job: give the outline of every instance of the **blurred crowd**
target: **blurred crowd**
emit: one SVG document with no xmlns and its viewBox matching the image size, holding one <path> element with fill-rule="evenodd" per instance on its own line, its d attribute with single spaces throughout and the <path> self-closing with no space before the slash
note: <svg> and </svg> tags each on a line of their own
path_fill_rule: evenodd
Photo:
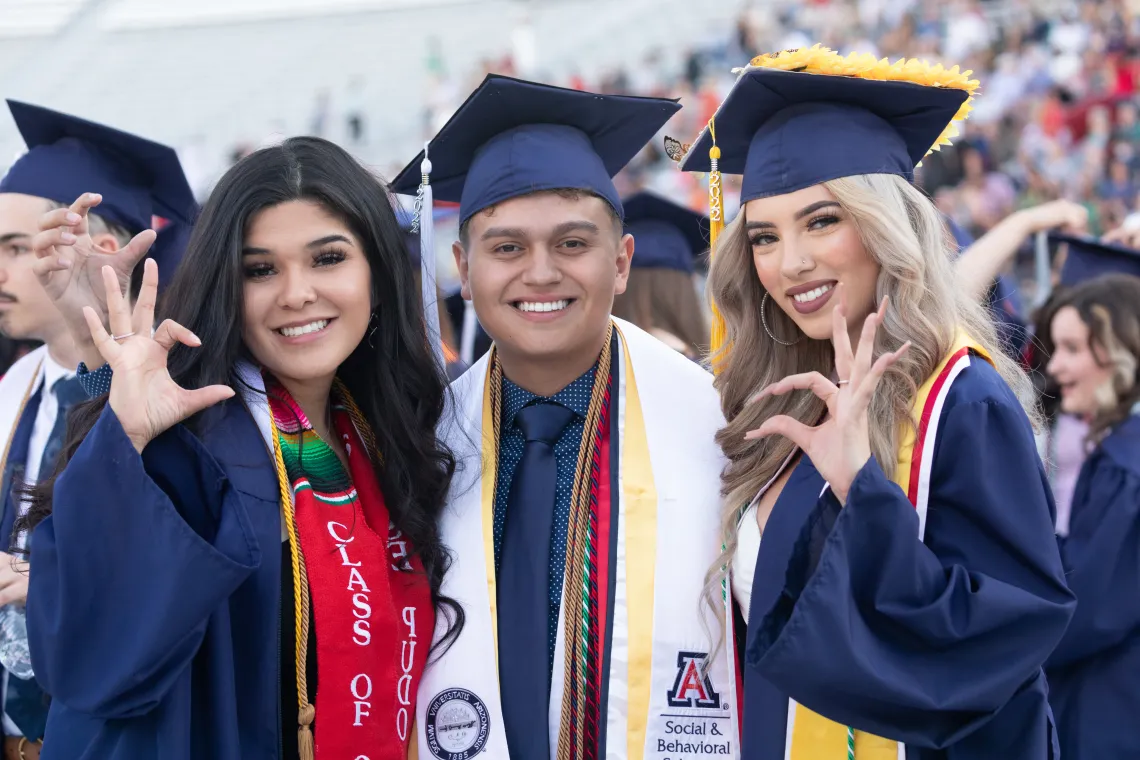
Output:
<svg viewBox="0 0 1140 760">
<path fill-rule="evenodd" d="M 654 50 L 635 68 L 605 72 L 592 81 L 570 70 L 554 83 L 594 91 L 679 97 L 686 108 L 666 127 L 671 136 L 687 143 L 702 129 L 734 80 L 733 70 L 757 54 L 820 43 L 843 53 L 862 52 L 885 58 L 919 57 L 971 70 L 982 85 L 974 112 L 953 146 L 925 160 L 917 180 L 952 220 L 976 238 L 1014 211 L 1061 197 L 1084 205 L 1089 213 L 1089 232 L 1097 235 L 1116 228 L 1137 211 L 1140 129 L 1136 85 L 1140 77 L 1140 3 L 1133 0 L 1092 0 L 1058 3 L 1029 0 L 779 0 L 752 3 L 739 14 L 731 35 L 687 50 Z M 701 176 L 678 172 L 659 141 L 649 146 L 618 178 L 623 194 L 649 188 L 702 209 L 707 201 Z M 434 71 L 423 111 L 424 135 L 433 134 L 486 73 L 515 74 L 515 57 L 508 54 L 458 78 Z M 731 216 L 737 204 L 738 177 L 726 177 L 726 204 Z"/>
</svg>

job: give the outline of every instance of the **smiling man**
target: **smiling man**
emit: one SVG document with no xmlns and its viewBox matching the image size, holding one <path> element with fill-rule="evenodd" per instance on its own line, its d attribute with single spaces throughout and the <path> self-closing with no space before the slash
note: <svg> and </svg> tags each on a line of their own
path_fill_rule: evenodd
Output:
<svg viewBox="0 0 1140 760">
<path fill-rule="evenodd" d="M 454 384 L 454 421 L 441 432 L 462 462 L 443 521 L 444 540 L 455 556 L 442 592 L 463 604 L 466 626 L 425 674 L 418 707 L 419 757 L 457 760 L 481 753 L 494 758 L 724 757 L 737 754 L 730 643 L 710 642 L 710 632 L 721 629 L 703 604 L 705 571 L 719 553 L 718 480 L 723 461 L 713 436 L 723 422 L 710 374 L 639 329 L 610 316 L 614 296 L 624 290 L 636 244 L 622 229 L 623 209 L 612 178 L 680 107 L 670 100 L 588 94 L 491 75 L 428 146 L 434 197 L 460 203 L 460 239 L 453 247 L 464 293 L 493 341 L 493 349 Z M 414 193 L 421 181 L 422 154 L 394 181 L 395 192 Z"/>
</svg>

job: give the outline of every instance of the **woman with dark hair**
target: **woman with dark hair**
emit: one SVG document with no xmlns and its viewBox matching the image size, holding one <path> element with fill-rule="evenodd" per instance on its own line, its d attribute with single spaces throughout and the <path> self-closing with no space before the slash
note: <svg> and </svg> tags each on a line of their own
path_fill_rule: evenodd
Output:
<svg viewBox="0 0 1140 760">
<path fill-rule="evenodd" d="M 162 299 L 164 321 L 153 332 L 157 269 L 150 260 L 133 314 L 111 267 L 103 267 L 109 334 L 90 289 L 83 310 L 93 343 L 108 365 L 84 376 L 88 389 L 107 392 L 72 416 L 72 438 L 57 476 L 32 491 L 28 622 L 35 674 L 53 698 L 43 758 L 280 758 L 405 758 L 416 693 L 439 613 L 447 642 L 462 626 L 462 610 L 439 592 L 448 559 L 435 526 L 455 464 L 433 433 L 444 408 L 445 382 L 428 343 L 399 224 L 383 185 L 335 144 L 314 138 L 296 138 L 249 155 L 224 175 L 203 209 L 182 264 Z M 64 209 L 46 216 L 35 247 L 48 266 L 81 268 L 91 252 L 83 223 L 68 225 Z M 72 295 L 57 302 L 68 309 L 85 300 Z"/>
<path fill-rule="evenodd" d="M 1053 305 L 1047 344 L 1054 347 L 1047 371 L 1060 390 L 1061 410 L 1088 421 L 1087 452 L 1072 498 L 1068 535 L 1059 540 L 1068 584 L 1077 596 L 1077 609 L 1064 636 L 1046 664 L 1051 704 L 1057 721 L 1062 757 L 1134 757 L 1140 755 L 1140 739 L 1133 721 L 1140 706 L 1140 278 L 1123 274 L 1110 274 L 1090 279 L 1062 294 Z"/>
</svg>

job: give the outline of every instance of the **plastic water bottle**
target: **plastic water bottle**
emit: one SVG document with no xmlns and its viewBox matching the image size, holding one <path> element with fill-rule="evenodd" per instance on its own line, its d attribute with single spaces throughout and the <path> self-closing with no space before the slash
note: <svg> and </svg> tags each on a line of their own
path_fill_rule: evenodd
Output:
<svg viewBox="0 0 1140 760">
<path fill-rule="evenodd" d="M 25 608 L 23 604 L 11 603 L 0 608 L 0 665 L 14 677 L 24 680 L 30 680 L 34 675 L 31 662 L 27 630 Z"/>
</svg>

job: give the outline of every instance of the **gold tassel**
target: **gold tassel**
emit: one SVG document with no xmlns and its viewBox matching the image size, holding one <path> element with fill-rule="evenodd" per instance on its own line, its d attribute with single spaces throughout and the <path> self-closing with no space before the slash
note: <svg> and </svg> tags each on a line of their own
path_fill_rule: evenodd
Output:
<svg viewBox="0 0 1140 760">
<path fill-rule="evenodd" d="M 315 708 L 307 699 L 308 694 L 306 665 L 310 630 L 309 610 L 310 606 L 310 592 L 306 568 L 298 537 L 293 501 L 293 492 L 284 461 L 279 438 L 280 432 L 274 423 L 272 440 L 279 487 L 279 495 L 289 538 L 291 558 L 291 569 L 294 582 L 294 617 L 296 641 L 295 655 L 297 688 L 299 704 L 298 723 L 298 747 L 300 760 L 314 760 L 315 754 L 313 733 L 311 727 L 315 717 Z"/>
<path fill-rule="evenodd" d="M 299 715 L 298 744 L 300 760 L 314 760 L 315 754 L 313 733 L 311 728 L 315 715 L 315 707 L 307 702 L 300 708 Z"/>
<path fill-rule="evenodd" d="M 714 120 L 710 120 L 709 129 L 713 144 L 709 151 L 710 163 L 709 186 L 710 246 L 710 263 L 715 255 L 717 240 L 724 227 L 723 208 L 723 199 L 721 183 L 721 174 L 719 170 L 720 149 L 716 144 Z M 719 372 L 723 362 L 723 352 L 727 336 L 726 324 L 714 300 L 711 305 L 712 313 L 712 321 L 710 333 L 710 355 L 714 372 Z"/>
</svg>

